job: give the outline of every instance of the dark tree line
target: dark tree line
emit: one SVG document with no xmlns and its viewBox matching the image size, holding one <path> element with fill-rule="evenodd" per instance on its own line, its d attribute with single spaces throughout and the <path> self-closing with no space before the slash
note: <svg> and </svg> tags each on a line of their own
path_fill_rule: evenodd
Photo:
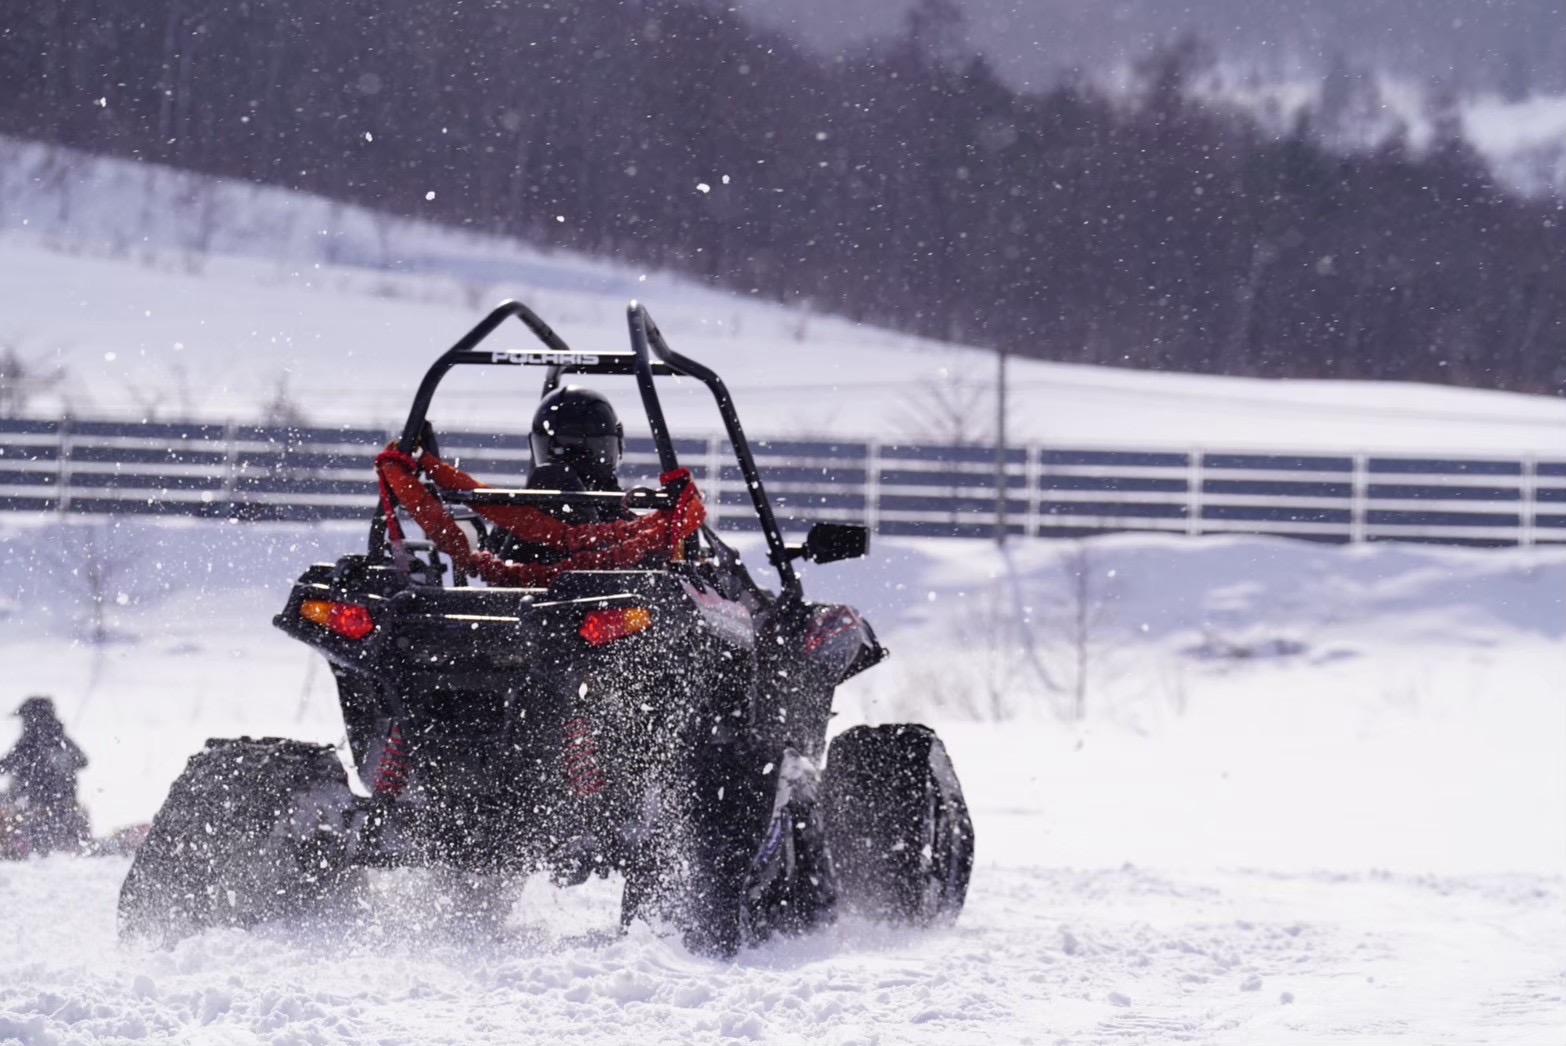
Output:
<svg viewBox="0 0 1566 1046">
<path fill-rule="evenodd" d="M 1324 147 L 1309 119 L 1281 138 L 1237 114 L 1191 100 L 1185 87 L 1204 59 L 1189 41 L 1148 55 L 1134 99 L 1109 97 L 1077 82 L 1026 94 L 1005 85 L 982 58 L 963 53 L 945 4 L 925 2 L 900 38 L 848 60 L 824 61 L 714 5 L 685 0 L 473 0 L 458 4 L 374 0 L 9 0 L 0 32 L 0 131 L 325 194 L 379 208 L 679 270 L 743 292 L 808 303 L 878 324 L 1058 360 L 1250 375 L 1424 380 L 1560 394 L 1566 391 L 1566 237 L 1561 201 L 1517 199 L 1498 188 L 1448 120 L 1434 149 L 1416 156 L 1396 140 L 1375 151 L 1341 155 Z"/>
</svg>

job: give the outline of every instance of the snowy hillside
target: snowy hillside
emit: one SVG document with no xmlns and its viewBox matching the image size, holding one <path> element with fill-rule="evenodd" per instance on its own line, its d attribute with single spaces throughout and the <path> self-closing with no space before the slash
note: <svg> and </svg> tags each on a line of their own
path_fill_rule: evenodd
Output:
<svg viewBox="0 0 1566 1046">
<path fill-rule="evenodd" d="M 0 140 L 0 286 L 6 287 L 0 348 L 12 347 L 39 379 L 26 407 L 31 413 L 254 420 L 280 397 L 316 424 L 395 425 L 427 363 L 504 297 L 522 298 L 578 348 L 626 345 L 624 305 L 633 296 L 646 302 L 673 345 L 722 372 L 752 433 L 779 437 L 821 433 L 935 441 L 987 439 L 992 431 L 995 359 L 989 353 L 938 344 L 708 290 L 684 280 L 379 216 L 306 197 Z M 1534 453 L 1566 450 L 1566 403 L 1548 398 L 1434 386 L 1219 378 L 1022 361 L 1011 365 L 1010 438 L 1072 446 L 1106 445 Z M 526 419 L 512 388 L 532 396 L 531 378 L 506 374 L 505 382 L 458 373 L 437 404 L 436 417 L 451 426 L 523 429 Z M 709 400 L 693 389 L 670 398 L 671 420 L 685 431 L 707 433 L 718 428 Z"/>
</svg>

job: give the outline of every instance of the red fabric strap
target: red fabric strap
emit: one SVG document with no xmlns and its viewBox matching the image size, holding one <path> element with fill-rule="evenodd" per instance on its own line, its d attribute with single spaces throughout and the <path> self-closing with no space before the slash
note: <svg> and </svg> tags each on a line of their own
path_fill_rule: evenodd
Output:
<svg viewBox="0 0 1566 1046">
<path fill-rule="evenodd" d="M 423 471 L 441 488 L 455 490 L 477 490 L 486 486 L 467 474 L 425 452 L 417 460 L 391 444 L 374 459 L 390 536 L 402 538 L 393 505 L 401 504 L 437 548 L 450 557 L 457 568 L 490 584 L 528 587 L 544 584 L 563 572 L 633 566 L 654 552 L 670 552 L 700 526 L 706 511 L 687 469 L 672 470 L 661 477 L 666 484 L 679 483 L 674 506 L 637 519 L 569 525 L 532 506 L 475 506 L 475 512 L 523 540 L 572 553 L 558 562 L 537 564 L 508 562 L 490 552 L 473 549 L 445 506 L 419 481 L 418 472 Z"/>
</svg>

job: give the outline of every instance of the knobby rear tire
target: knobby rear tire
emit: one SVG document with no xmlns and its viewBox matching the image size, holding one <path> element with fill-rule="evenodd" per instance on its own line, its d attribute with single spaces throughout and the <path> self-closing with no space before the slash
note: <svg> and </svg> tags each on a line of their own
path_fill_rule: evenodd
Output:
<svg viewBox="0 0 1566 1046">
<path fill-rule="evenodd" d="M 248 927 L 270 920 L 308 915 L 348 896 L 363 883 L 364 869 L 352 867 L 347 860 L 349 817 L 355 803 L 343 769 L 332 747 L 276 738 L 215 739 L 189 761 L 153 821 L 121 888 L 118 915 L 121 935 L 171 942 L 216 926 Z"/>
<path fill-rule="evenodd" d="M 975 854 L 973 827 L 958 779 L 943 743 L 930 728 L 915 724 L 854 727 L 832 740 L 822 787 L 830 851 L 842 901 L 849 907 L 876 920 L 924 926 L 954 920 L 963 908 Z"/>
</svg>

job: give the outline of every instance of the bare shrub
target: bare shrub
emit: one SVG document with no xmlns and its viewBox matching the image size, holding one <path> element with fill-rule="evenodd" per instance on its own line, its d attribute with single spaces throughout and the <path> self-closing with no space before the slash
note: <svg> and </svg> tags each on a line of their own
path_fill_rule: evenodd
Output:
<svg viewBox="0 0 1566 1046">
<path fill-rule="evenodd" d="M 51 367 L 44 364 L 35 356 L 24 356 L 14 345 L 8 344 L 0 350 L 0 418 L 13 418 L 22 416 L 35 397 L 59 387 L 66 379 L 65 369 L 58 365 Z"/>
</svg>

